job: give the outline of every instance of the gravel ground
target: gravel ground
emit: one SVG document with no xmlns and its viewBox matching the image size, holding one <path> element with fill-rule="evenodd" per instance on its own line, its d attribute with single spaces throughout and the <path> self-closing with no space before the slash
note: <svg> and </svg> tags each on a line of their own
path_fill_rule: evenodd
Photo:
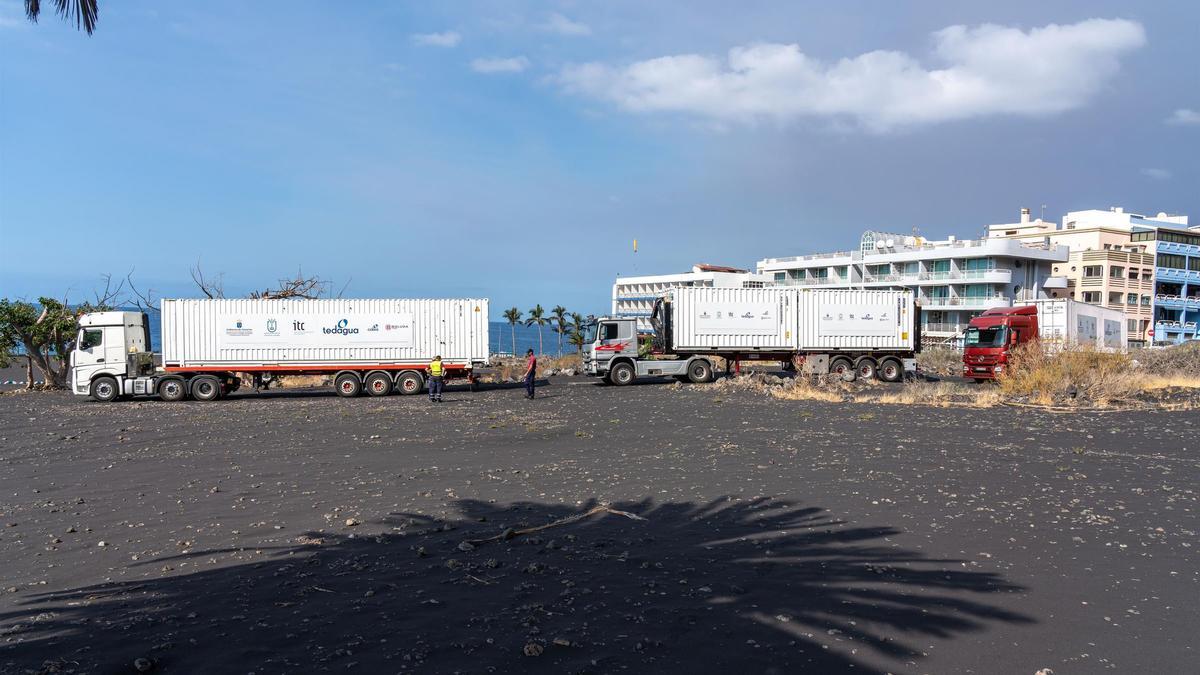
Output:
<svg viewBox="0 0 1200 675">
<path fill-rule="evenodd" d="M 0 404 L 0 672 L 517 672 L 975 673 L 1184 672 L 1195 668 L 1200 624 L 1196 486 L 1200 470 L 1195 412 L 1076 414 L 783 401 L 747 392 L 654 383 L 624 388 L 601 387 L 583 379 L 556 379 L 531 403 L 515 388 L 470 393 L 452 388 L 441 406 L 413 397 L 342 399 L 320 390 L 237 396 L 215 403 L 122 402 L 103 406 L 61 394 L 7 394 Z M 600 503 L 645 519 L 603 513 L 529 533 L 519 531 L 582 513 Z"/>
</svg>

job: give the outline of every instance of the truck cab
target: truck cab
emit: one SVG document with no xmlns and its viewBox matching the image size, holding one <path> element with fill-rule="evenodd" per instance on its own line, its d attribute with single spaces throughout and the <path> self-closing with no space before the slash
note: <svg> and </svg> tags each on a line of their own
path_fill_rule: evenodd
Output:
<svg viewBox="0 0 1200 675">
<path fill-rule="evenodd" d="M 76 345 L 70 356 L 72 391 L 80 395 L 89 395 L 100 400 L 111 400 L 122 395 L 134 393 L 131 383 L 134 379 L 151 374 L 154 368 L 150 347 L 149 324 L 147 315 L 137 312 L 110 311 L 84 314 L 80 317 Z"/>
<path fill-rule="evenodd" d="M 637 340 L 636 319 L 621 317 L 606 317 L 597 318 L 588 328 L 586 335 L 587 344 L 584 348 L 584 370 L 588 375 L 603 376 L 608 372 L 615 359 L 636 359 L 638 355 Z"/>
<path fill-rule="evenodd" d="M 1038 339 L 1039 334 L 1037 306 L 993 308 L 970 320 L 965 336 L 963 360 L 963 376 L 977 381 L 994 380 L 1005 371 L 1011 351 L 1017 346 Z"/>
</svg>

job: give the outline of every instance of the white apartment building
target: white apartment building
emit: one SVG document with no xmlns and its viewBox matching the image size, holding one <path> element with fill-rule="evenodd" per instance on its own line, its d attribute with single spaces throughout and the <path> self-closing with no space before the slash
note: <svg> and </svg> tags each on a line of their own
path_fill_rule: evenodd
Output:
<svg viewBox="0 0 1200 675">
<path fill-rule="evenodd" d="M 1029 242 L 1000 238 L 976 240 L 959 240 L 953 237 L 937 242 L 917 236 L 868 231 L 862 235 L 857 250 L 782 258 L 769 258 L 757 262 L 757 272 L 775 284 L 820 287 L 879 288 L 905 288 L 913 290 L 922 308 L 922 330 L 925 337 L 950 342 L 961 336 L 970 319 L 993 307 L 1010 306 L 1017 302 L 1050 297 L 1049 288 L 1066 288 L 1066 279 L 1052 275 L 1052 265 L 1068 260 L 1068 247 L 1038 242 Z"/>
<path fill-rule="evenodd" d="M 1179 231 L 1188 226 L 1188 216 L 1160 213 L 1153 217 L 1129 212 L 1118 206 L 1107 210 L 1088 210 L 1068 212 L 1060 225 L 1040 220 L 1029 221 L 1028 209 L 1023 209 L 1020 223 L 989 225 L 989 238 L 1007 238 L 1029 243 L 1045 243 L 1067 246 L 1070 250 L 1069 261 L 1053 266 L 1052 275 L 1066 277 L 1067 288 L 1051 292 L 1056 297 L 1066 297 L 1123 311 L 1127 321 L 1130 347 L 1146 345 L 1154 339 L 1154 317 L 1165 313 L 1155 309 L 1156 299 L 1179 288 L 1163 281 L 1173 273 L 1165 262 L 1176 260 L 1169 256 L 1178 246 L 1172 242 L 1156 242 L 1154 237 L 1135 238 L 1135 232 L 1154 232 L 1160 228 Z M 1168 255 L 1156 264 L 1156 251 Z"/>
<path fill-rule="evenodd" d="M 691 272 L 676 274 L 624 277 L 618 276 L 612 288 L 612 312 L 614 316 L 636 317 L 639 332 L 651 332 L 650 316 L 654 301 L 670 288 L 685 286 L 740 288 L 761 287 L 769 284 L 767 278 L 744 269 L 704 264 L 693 265 Z"/>
</svg>

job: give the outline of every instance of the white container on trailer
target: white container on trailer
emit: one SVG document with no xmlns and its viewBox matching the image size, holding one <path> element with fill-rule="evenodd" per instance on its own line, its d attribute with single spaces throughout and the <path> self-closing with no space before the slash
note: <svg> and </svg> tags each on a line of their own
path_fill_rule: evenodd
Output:
<svg viewBox="0 0 1200 675">
<path fill-rule="evenodd" d="M 1104 350 L 1123 350 L 1127 347 L 1128 329 L 1123 311 L 1068 299 L 1041 299 L 1027 303 L 1038 307 L 1039 340 L 1052 347 L 1061 347 L 1065 345 L 1089 346 Z"/>
<path fill-rule="evenodd" d="M 791 288 L 754 288 L 680 287 L 670 291 L 673 346 L 677 352 L 713 352 L 747 350 L 794 351 L 796 347 L 796 292 Z"/>
<path fill-rule="evenodd" d="M 911 291 L 828 289 L 801 289 L 785 287 L 746 289 L 697 287 L 671 290 L 673 346 L 677 352 L 740 352 L 745 351 L 790 352 L 834 351 L 857 352 L 884 351 L 913 351 L 915 342 L 913 297 Z"/>
<path fill-rule="evenodd" d="M 916 312 L 910 290 L 797 289 L 799 311 L 798 316 L 799 349 L 803 351 L 844 351 L 849 352 L 890 351 L 914 351 L 916 338 L 915 331 Z"/>
<path fill-rule="evenodd" d="M 488 299 L 213 299 L 209 300 L 163 300 L 161 306 L 163 364 L 166 370 L 194 371 L 204 369 L 242 371 L 265 370 L 328 370 L 343 367 L 361 369 L 376 366 L 426 365 L 436 355 L 441 355 L 447 367 L 486 363 L 488 356 Z"/>
</svg>

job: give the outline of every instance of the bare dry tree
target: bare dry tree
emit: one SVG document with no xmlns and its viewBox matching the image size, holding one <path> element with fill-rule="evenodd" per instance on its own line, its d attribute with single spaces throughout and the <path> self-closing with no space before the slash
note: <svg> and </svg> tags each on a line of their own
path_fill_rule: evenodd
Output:
<svg viewBox="0 0 1200 675">
<path fill-rule="evenodd" d="M 249 297 L 253 299 L 287 299 L 294 298 L 311 299 L 323 297 L 329 294 L 331 283 L 316 276 L 305 276 L 299 268 L 294 277 L 278 279 L 277 288 L 251 292 Z"/>
<path fill-rule="evenodd" d="M 159 303 L 155 296 L 155 292 L 153 288 L 147 288 L 144 293 L 137 287 L 133 280 L 133 271 L 132 267 L 125 280 L 127 286 L 130 294 L 128 301 L 133 304 L 136 308 L 143 312 L 155 312 L 160 311 Z"/>
<path fill-rule="evenodd" d="M 195 266 L 189 269 L 192 278 L 197 287 L 210 299 L 217 299 L 224 298 L 223 275 L 219 274 L 214 278 L 206 278 L 201 268 L 199 259 Z"/>
</svg>

